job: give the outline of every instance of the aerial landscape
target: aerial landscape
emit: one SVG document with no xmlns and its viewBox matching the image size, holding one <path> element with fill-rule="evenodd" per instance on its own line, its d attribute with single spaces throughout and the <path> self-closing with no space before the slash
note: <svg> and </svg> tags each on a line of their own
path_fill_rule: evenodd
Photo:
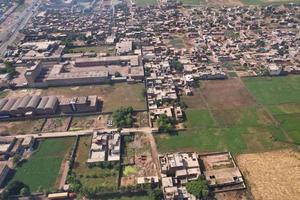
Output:
<svg viewBox="0 0 300 200">
<path fill-rule="evenodd" d="M 0 0 L 0 199 L 83 199 L 128 200 L 300 200 L 300 0 Z"/>
</svg>

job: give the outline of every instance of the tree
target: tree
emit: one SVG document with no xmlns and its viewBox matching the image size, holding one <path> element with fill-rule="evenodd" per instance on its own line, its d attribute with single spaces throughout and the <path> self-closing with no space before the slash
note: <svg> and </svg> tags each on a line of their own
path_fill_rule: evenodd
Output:
<svg viewBox="0 0 300 200">
<path fill-rule="evenodd" d="M 6 189 L 9 196 L 10 195 L 19 195 L 22 188 L 23 189 L 25 187 L 29 187 L 22 182 L 18 181 L 14 181 L 10 183 L 9 183 Z"/>
<path fill-rule="evenodd" d="M 167 132 L 169 133 L 173 131 L 174 130 L 174 126 L 173 119 L 169 117 L 165 114 L 161 114 L 157 120 L 157 125 L 159 129 L 160 132 Z"/>
<path fill-rule="evenodd" d="M 183 68 L 183 64 L 182 64 L 176 59 L 172 59 L 169 64 L 170 64 L 170 66 L 171 68 L 176 70 L 177 71 L 183 71 L 184 67 Z"/>
<path fill-rule="evenodd" d="M 29 196 L 30 195 L 30 191 L 28 187 L 23 187 L 20 191 L 20 195 L 25 196 Z"/>
<path fill-rule="evenodd" d="M 118 72 L 115 72 L 115 77 L 121 77 L 122 76 L 120 72 L 116 71 Z"/>
<path fill-rule="evenodd" d="M 208 197 L 209 191 L 208 186 L 205 179 L 203 176 L 200 176 L 196 181 L 192 181 L 187 183 L 186 186 L 187 191 L 191 194 L 198 198 Z"/>
<path fill-rule="evenodd" d="M 22 158 L 19 154 L 16 154 L 13 158 L 13 162 L 14 166 L 17 166 L 20 161 Z"/>
<path fill-rule="evenodd" d="M 131 107 L 126 107 L 128 108 L 121 107 L 112 114 L 113 121 L 115 125 L 119 128 L 125 127 L 129 127 L 132 126 L 133 120 L 133 116 L 132 118 L 133 112 L 133 108 Z"/>
</svg>

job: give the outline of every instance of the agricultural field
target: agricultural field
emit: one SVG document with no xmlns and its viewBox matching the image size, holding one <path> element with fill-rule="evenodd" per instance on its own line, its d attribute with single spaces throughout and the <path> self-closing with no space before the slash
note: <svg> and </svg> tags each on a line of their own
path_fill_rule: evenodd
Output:
<svg viewBox="0 0 300 200">
<path fill-rule="evenodd" d="M 245 154 L 237 156 L 237 163 L 241 171 L 250 185 L 249 189 L 254 197 L 254 199 L 274 200 L 287 199 L 299 199 L 300 187 L 299 188 L 300 180 L 300 155 L 299 151 L 288 149 L 286 150 L 274 151 L 255 154 Z"/>
<path fill-rule="evenodd" d="M 186 112 L 185 131 L 181 131 L 173 135 L 168 135 L 162 134 L 156 136 L 159 151 L 164 152 L 180 150 L 198 151 L 199 152 L 228 150 L 234 153 L 259 152 L 268 150 L 279 149 L 289 146 L 287 143 L 288 139 L 285 133 L 280 129 L 278 129 L 276 122 L 264 107 L 257 104 L 255 100 L 241 81 L 236 78 L 222 81 L 206 81 L 200 82 L 200 87 L 195 90 L 193 96 L 183 97 L 180 99 L 185 102 L 187 106 Z"/>
<path fill-rule="evenodd" d="M 92 167 L 88 167 L 86 164 L 87 158 L 88 160 L 89 151 L 91 143 L 91 137 L 86 136 L 88 137 L 82 137 L 80 138 L 75 161 L 73 171 L 79 179 L 83 186 L 83 187 L 94 188 L 98 187 L 111 188 L 116 188 L 117 186 L 117 180 L 119 172 L 119 169 L 113 168 L 112 169 L 106 168 L 96 167 L 98 166 Z"/>
<path fill-rule="evenodd" d="M 204 1 L 206 0 L 180 0 L 181 3 L 185 5 L 185 4 L 188 5 L 199 5 L 206 2 Z"/>
<path fill-rule="evenodd" d="M 3 136 L 7 135 L 32 134 L 39 133 L 42 129 L 46 119 L 35 119 L 33 120 L 18 121 L 8 122 L 0 122 L 0 135 Z"/>
<path fill-rule="evenodd" d="M 54 95 L 64 97 L 72 97 L 80 95 L 84 96 L 87 95 L 97 95 L 103 103 L 102 112 L 111 112 L 117 109 L 122 106 L 124 107 L 131 106 L 135 109 L 145 109 L 146 107 L 145 99 L 140 97 L 143 92 L 144 88 L 144 84 L 137 84 L 117 83 L 119 84 L 107 85 L 94 85 L 88 86 L 66 87 L 61 87 L 49 88 L 42 91 L 42 95 Z"/>
<path fill-rule="evenodd" d="M 141 7 L 146 6 L 156 5 L 158 3 L 157 0 L 134 0 L 137 6 L 143 6 Z"/>
<path fill-rule="evenodd" d="M 300 77 L 291 75 L 289 76 L 279 77 L 257 78 L 250 78 L 244 79 L 245 84 L 246 84 L 250 91 L 255 97 L 259 103 L 266 107 L 268 111 L 272 114 L 277 123 L 286 133 L 290 141 L 297 144 L 300 144 L 300 81 Z"/>
<path fill-rule="evenodd" d="M 57 189 L 59 181 L 58 179 L 62 163 L 64 161 L 76 139 L 68 137 L 70 138 L 53 139 L 49 139 L 41 141 L 38 148 L 27 161 L 22 163 L 18 168 L 17 166 L 16 173 L 12 179 L 14 181 L 20 181 L 29 186 L 32 193 L 42 188 L 45 189 L 53 190 Z"/>
</svg>

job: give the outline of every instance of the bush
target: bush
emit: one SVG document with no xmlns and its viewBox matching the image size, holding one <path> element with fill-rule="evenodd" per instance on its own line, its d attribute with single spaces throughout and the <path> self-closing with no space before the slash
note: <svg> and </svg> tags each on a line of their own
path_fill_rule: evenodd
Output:
<svg viewBox="0 0 300 200">
<path fill-rule="evenodd" d="M 187 183 L 186 188 L 189 193 L 197 197 L 197 198 L 201 198 L 206 197 L 208 196 L 209 192 L 208 186 L 204 177 L 201 176 L 197 179 L 199 180 L 189 182 Z"/>
<path fill-rule="evenodd" d="M 123 108 L 122 106 L 121 108 L 115 111 L 112 115 L 113 121 L 115 125 L 119 128 L 126 127 L 131 127 L 133 123 L 133 116 L 132 118 L 133 112 L 133 108 L 131 107 Z"/>
<path fill-rule="evenodd" d="M 159 132 L 165 132 L 170 133 L 174 131 L 174 124 L 173 119 L 169 117 L 165 114 L 161 114 L 157 120 L 157 125 L 159 129 Z"/>
</svg>

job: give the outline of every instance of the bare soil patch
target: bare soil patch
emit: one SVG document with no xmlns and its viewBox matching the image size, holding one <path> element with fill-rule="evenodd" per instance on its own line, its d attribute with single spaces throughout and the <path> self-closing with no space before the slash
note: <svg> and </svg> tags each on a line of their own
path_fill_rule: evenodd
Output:
<svg viewBox="0 0 300 200">
<path fill-rule="evenodd" d="M 288 149 L 289 150 L 284 150 L 269 152 L 254 154 L 244 154 L 237 156 L 238 166 L 239 166 L 249 185 L 252 194 L 256 200 L 271 200 L 294 199 L 292 200 L 300 199 L 299 195 L 300 193 L 300 153 L 294 150 Z"/>
<path fill-rule="evenodd" d="M 44 123 L 45 119 L 39 119 L 35 120 L 27 120 L 23 121 L 5 122 L 0 122 L 0 135 L 4 136 L 6 135 L 10 135 L 29 134 L 34 134 L 40 132 Z"/>
<path fill-rule="evenodd" d="M 243 84 L 239 79 L 236 78 L 232 78 L 227 80 L 222 80 L 204 81 L 202 87 L 202 93 L 204 97 L 208 103 L 212 110 L 213 109 L 226 109 L 246 107 L 252 106 L 256 105 L 256 103 L 252 96 L 249 93 Z"/>
<path fill-rule="evenodd" d="M 45 132 L 56 132 L 67 131 L 70 123 L 71 119 L 70 117 L 59 117 L 55 118 L 48 118 L 44 126 L 42 131 Z"/>
</svg>

